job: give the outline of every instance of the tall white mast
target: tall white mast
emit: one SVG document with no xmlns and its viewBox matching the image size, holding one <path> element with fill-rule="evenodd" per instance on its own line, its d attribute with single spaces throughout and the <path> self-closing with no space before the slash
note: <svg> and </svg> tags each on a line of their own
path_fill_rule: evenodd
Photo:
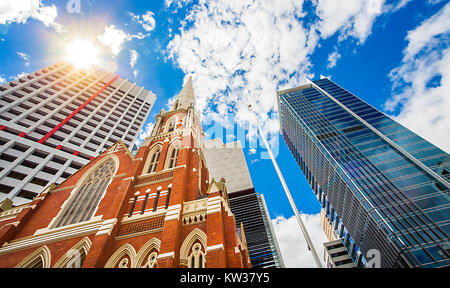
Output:
<svg viewBox="0 0 450 288">
<path fill-rule="evenodd" d="M 301 230 L 308 245 L 308 248 L 311 252 L 315 262 L 318 268 L 323 268 L 317 253 L 312 242 L 305 226 L 295 204 L 282 174 L 279 168 L 264 134 L 261 128 L 257 117 L 251 105 L 249 105 L 249 110 L 251 111 L 255 118 L 259 133 L 267 149 L 273 164 L 280 180 L 284 189 L 285 193 L 289 200 L 292 209 L 296 217 L 297 221 L 300 226 Z"/>
</svg>

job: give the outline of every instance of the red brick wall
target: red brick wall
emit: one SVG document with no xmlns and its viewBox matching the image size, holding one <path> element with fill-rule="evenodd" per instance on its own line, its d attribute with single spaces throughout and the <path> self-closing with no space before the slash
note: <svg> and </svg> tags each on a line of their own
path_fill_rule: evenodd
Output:
<svg viewBox="0 0 450 288">
<path fill-rule="evenodd" d="M 116 218 L 117 222 L 110 234 L 88 235 L 92 242 L 92 246 L 84 262 L 82 267 L 103 267 L 114 252 L 126 243 L 131 244 L 138 254 L 145 243 L 154 237 L 161 240 L 160 254 L 175 252 L 175 258 L 165 258 L 158 261 L 158 267 L 179 267 L 179 259 L 181 244 L 193 229 L 198 228 L 207 234 L 207 246 L 221 245 L 225 248 L 207 252 L 207 267 L 245 267 L 245 254 L 235 253 L 235 248 L 238 244 L 234 220 L 222 207 L 221 213 L 208 214 L 206 222 L 183 226 L 181 211 L 178 220 L 172 220 L 165 222 L 162 230 L 142 235 L 137 235 L 123 239 L 116 240 L 123 217 L 127 217 L 131 207 L 130 199 L 134 199 L 135 193 L 140 192 L 139 196 L 145 195 L 146 189 L 151 189 L 151 194 L 156 192 L 158 187 L 162 187 L 161 191 L 168 191 L 168 186 L 172 184 L 169 206 L 177 205 L 189 201 L 197 200 L 199 195 L 199 180 L 198 175 L 201 161 L 198 151 L 193 151 L 192 144 L 194 140 L 193 135 L 188 135 L 181 139 L 182 144 L 178 155 L 177 166 L 185 166 L 173 170 L 173 178 L 163 181 L 134 188 L 137 183 L 143 183 L 146 179 L 137 179 L 141 174 L 150 150 L 155 143 L 163 141 L 163 147 L 156 172 L 162 171 L 170 141 L 173 137 L 166 141 L 160 139 L 140 148 L 134 159 L 123 149 L 113 153 L 120 161 L 117 172 L 99 205 L 95 215 L 103 215 L 103 220 Z M 39 229 L 46 228 L 59 212 L 64 202 L 69 198 L 70 194 L 81 178 L 89 169 L 109 155 L 103 153 L 53 190 L 57 191 L 45 195 L 45 199 L 33 201 L 32 205 L 37 205 L 35 209 L 28 208 L 23 211 L 14 219 L 0 223 L 0 244 L 26 237 L 31 237 Z M 52 265 L 85 235 L 46 244 L 51 251 Z M 13 267 L 23 259 L 42 245 L 0 255 L 0 267 Z M 204 195 L 207 191 L 209 186 L 209 171 L 202 164 L 201 190 Z M 166 123 L 167 119 L 176 114 L 180 120 L 186 115 L 183 109 L 175 113 L 171 112 L 163 118 L 162 128 Z M 140 213 L 143 201 L 140 197 L 132 211 Z M 146 204 L 146 210 L 153 207 L 155 198 L 149 198 Z M 158 206 L 165 206 L 167 197 L 161 194 Z M 18 227 L 2 224 L 18 221 L 20 220 Z M 198 119 L 194 118 L 194 125 L 202 129 Z M 213 197 L 222 194 L 218 192 L 208 196 Z"/>
</svg>

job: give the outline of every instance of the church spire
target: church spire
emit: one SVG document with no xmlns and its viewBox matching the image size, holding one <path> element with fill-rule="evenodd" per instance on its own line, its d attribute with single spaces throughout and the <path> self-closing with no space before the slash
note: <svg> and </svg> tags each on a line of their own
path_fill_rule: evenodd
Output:
<svg viewBox="0 0 450 288">
<path fill-rule="evenodd" d="M 195 101 L 194 90 L 193 91 L 192 77 L 189 77 L 189 78 L 183 87 L 177 98 L 177 99 L 174 103 L 173 109 L 178 109 L 182 108 L 186 109 L 190 107 L 190 106 L 194 106 Z"/>
</svg>

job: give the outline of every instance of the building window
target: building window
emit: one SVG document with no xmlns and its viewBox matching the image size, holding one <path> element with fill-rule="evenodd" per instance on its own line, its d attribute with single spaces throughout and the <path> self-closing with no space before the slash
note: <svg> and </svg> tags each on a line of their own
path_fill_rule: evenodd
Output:
<svg viewBox="0 0 450 288">
<path fill-rule="evenodd" d="M 43 260 L 41 256 L 38 257 L 25 268 L 43 268 Z"/>
<path fill-rule="evenodd" d="M 142 268 L 156 268 L 157 258 L 158 255 L 157 252 L 153 252 L 149 254 L 147 261 Z"/>
<path fill-rule="evenodd" d="M 174 131 L 176 127 L 177 118 L 176 117 L 172 117 L 174 118 L 169 119 L 168 124 L 166 131 L 166 133 Z"/>
<path fill-rule="evenodd" d="M 200 243 L 197 243 L 193 245 L 191 253 L 188 258 L 188 268 L 205 268 L 205 254 L 202 250 L 202 247 Z"/>
<path fill-rule="evenodd" d="M 87 221 L 91 218 L 107 187 L 110 182 L 115 170 L 115 164 L 113 159 L 111 158 L 104 162 L 88 175 L 79 187 L 81 187 L 72 198 L 57 220 L 54 228 L 77 223 Z"/>
<path fill-rule="evenodd" d="M 129 259 L 127 258 L 125 258 L 121 260 L 118 265 L 118 268 L 129 268 Z"/>
<path fill-rule="evenodd" d="M 155 172 L 158 164 L 161 152 L 160 148 L 157 148 L 157 149 L 153 154 L 151 157 L 150 163 L 149 166 L 148 173 L 152 173 Z"/>
<path fill-rule="evenodd" d="M 73 253 L 75 254 L 69 261 L 66 267 L 67 268 L 81 268 L 82 265 L 86 257 L 86 251 L 83 249 L 79 250 L 81 251 L 76 251 L 79 253 Z"/>
<path fill-rule="evenodd" d="M 177 141 L 177 143 L 173 145 L 169 153 L 169 158 L 168 160 L 166 169 L 170 169 L 176 167 L 177 160 L 179 148 L 179 144 Z"/>
</svg>

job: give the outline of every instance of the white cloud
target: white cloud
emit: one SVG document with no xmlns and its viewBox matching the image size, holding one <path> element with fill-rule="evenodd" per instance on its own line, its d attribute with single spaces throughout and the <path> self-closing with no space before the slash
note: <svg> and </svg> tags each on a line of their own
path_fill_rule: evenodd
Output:
<svg viewBox="0 0 450 288">
<path fill-rule="evenodd" d="M 145 34 L 141 32 L 134 34 L 130 34 L 119 28 L 114 25 L 109 25 L 104 27 L 105 28 L 103 33 L 97 36 L 97 38 L 104 46 L 108 47 L 113 55 L 116 56 L 121 52 L 125 43 L 134 39 L 141 40 L 149 36 L 150 36 L 150 32 Z M 150 21 L 148 17 L 152 17 L 144 15 L 146 20 L 142 22 L 142 20 L 139 20 L 141 16 L 134 15 L 134 14 L 129 12 L 129 13 L 135 21 L 141 22 L 145 24 L 147 23 L 144 29 L 147 28 L 148 30 L 151 24 L 145 21 Z M 152 14 L 154 13 L 148 11 Z"/>
<path fill-rule="evenodd" d="M 0 85 L 6 82 L 6 79 L 0 76 Z"/>
<path fill-rule="evenodd" d="M 137 15 L 130 12 L 131 13 L 129 13 L 134 21 L 140 24 L 145 31 L 149 32 L 155 29 L 156 25 L 156 22 L 154 18 L 154 14 L 152 11 L 148 11 L 142 15 Z"/>
<path fill-rule="evenodd" d="M 141 23 L 145 31 L 150 31 L 154 30 L 155 26 L 156 26 L 156 22 L 153 16 L 154 16 L 154 13 L 150 11 L 147 11 L 146 13 L 142 15 L 143 22 Z"/>
<path fill-rule="evenodd" d="M 450 98 L 448 94 L 450 90 L 450 50 L 449 46 L 450 24 L 450 2 L 437 13 L 420 24 L 416 29 L 409 31 L 406 38 L 408 44 L 404 51 L 402 65 L 392 70 L 390 76 L 393 82 L 393 88 L 397 93 L 385 103 L 385 108 L 391 112 L 400 107 L 400 112 L 394 118 L 406 126 L 450 154 L 450 106 Z"/>
<path fill-rule="evenodd" d="M 29 66 L 30 64 L 31 57 L 27 54 L 23 52 L 18 51 L 17 54 L 18 56 L 24 60 L 25 60 L 25 66 Z"/>
<path fill-rule="evenodd" d="M 28 74 L 24 72 L 22 72 L 16 75 L 10 76 L 8 78 L 10 81 L 20 78 L 27 76 Z"/>
<path fill-rule="evenodd" d="M 317 267 L 303 235 L 295 216 L 293 216 L 287 219 L 282 216 L 278 216 L 277 218 L 272 220 L 273 226 L 283 259 L 286 268 L 315 268 Z M 312 215 L 304 214 L 303 213 L 302 218 L 308 232 L 323 266 L 325 267 L 323 259 L 323 243 L 328 241 L 320 225 L 320 213 Z"/>
<path fill-rule="evenodd" d="M 42 4 L 40 0 L 2 0 L 0 4 L 0 24 L 5 24 L 18 23 L 22 24 L 26 23 L 29 18 L 35 19 L 41 21 L 45 26 L 54 28 L 57 32 L 62 32 L 62 25 L 55 22 L 55 20 L 58 14 L 57 9 L 55 5 L 46 6 Z"/>
<path fill-rule="evenodd" d="M 328 62 L 329 62 L 327 66 L 328 69 L 332 68 L 336 66 L 337 60 L 341 58 L 341 56 L 337 51 L 333 51 L 328 57 Z"/>
<path fill-rule="evenodd" d="M 133 69 L 135 65 L 136 65 L 138 57 L 138 54 L 136 50 L 130 50 L 130 65 Z"/>
<path fill-rule="evenodd" d="M 173 4 L 177 4 L 175 5 L 179 8 L 188 3 L 192 1 L 193 0 L 165 0 L 165 5 L 168 7 L 172 5 Z"/>
<path fill-rule="evenodd" d="M 197 99 L 197 109 L 204 113 L 203 118 L 223 122 L 223 115 L 229 113 L 230 109 L 235 113 L 237 122 L 241 124 L 247 121 L 253 122 L 252 116 L 248 110 L 248 105 L 252 104 L 260 117 L 266 133 L 277 133 L 279 128 L 278 116 L 277 112 L 276 90 L 282 87 L 293 86 L 305 83 L 304 76 L 312 76 L 309 72 L 310 65 L 309 56 L 315 48 L 318 39 L 314 31 L 307 30 L 299 19 L 303 16 L 303 1 L 287 0 L 281 5 L 275 1 L 215 0 L 193 6 L 182 27 L 180 34 L 176 35 L 168 45 L 168 57 L 176 61 L 185 74 L 192 76 Z M 209 109 L 213 106 L 214 110 Z"/>
<path fill-rule="evenodd" d="M 97 39 L 104 45 L 110 48 L 113 55 L 117 56 L 120 52 L 125 41 L 130 40 L 130 36 L 125 32 L 122 30 L 115 27 L 115 25 L 110 25 L 105 27 L 105 29 L 104 33 L 98 36 Z"/>
<path fill-rule="evenodd" d="M 153 122 L 149 122 L 141 129 L 139 134 L 135 142 L 135 144 L 138 148 L 141 145 L 146 138 L 150 137 L 154 124 Z"/>
<path fill-rule="evenodd" d="M 438 46 L 442 40 L 435 37 L 444 34 L 448 34 L 450 27 L 450 4 L 448 4 L 440 11 L 434 15 L 430 18 L 426 20 L 418 27 L 414 30 L 408 32 L 406 39 L 409 43 L 404 52 L 404 57 L 403 62 L 406 62 L 412 59 L 418 53 L 427 46 L 430 47 Z"/>
<path fill-rule="evenodd" d="M 136 50 L 130 50 L 130 64 L 131 68 L 134 68 L 137 62 L 137 60 L 139 56 Z M 133 74 L 135 78 L 136 78 L 139 72 L 137 69 L 133 69 Z"/>
<path fill-rule="evenodd" d="M 322 37 L 327 38 L 339 31 L 341 33 L 339 38 L 342 40 L 351 37 L 358 39 L 360 43 L 364 43 L 371 31 L 375 18 L 383 13 L 383 5 L 386 0 L 345 0 L 345 3 L 340 1 L 332 0 L 315 0 L 316 8 L 316 13 L 319 18 L 317 24 L 317 28 L 320 32 Z"/>
</svg>

